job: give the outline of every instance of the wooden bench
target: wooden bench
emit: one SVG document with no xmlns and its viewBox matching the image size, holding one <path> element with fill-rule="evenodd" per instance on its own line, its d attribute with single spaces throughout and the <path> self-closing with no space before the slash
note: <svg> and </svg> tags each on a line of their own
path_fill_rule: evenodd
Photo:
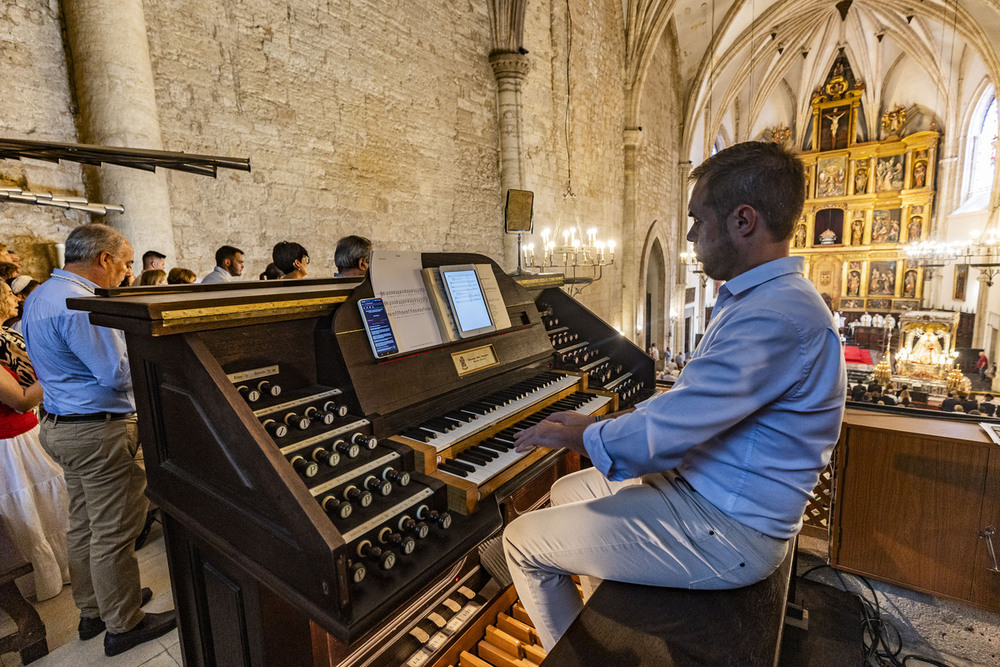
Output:
<svg viewBox="0 0 1000 667">
<path fill-rule="evenodd" d="M 581 613 L 542 663 L 547 667 L 608 667 L 642 665 L 661 667 L 684 667 L 698 665 L 753 667 L 772 667 L 777 664 L 794 553 L 794 540 L 785 559 L 773 574 L 761 582 L 739 589 L 706 591 L 655 587 L 605 581 L 595 591 Z"/>
<path fill-rule="evenodd" d="M 14 541 L 4 520 L 0 516 L 0 608 L 12 617 L 18 628 L 16 632 L 0 638 L 0 653 L 19 652 L 24 665 L 48 654 L 45 626 L 34 607 L 24 599 L 15 583 L 16 579 L 33 571 L 32 565 L 23 556 Z"/>
</svg>

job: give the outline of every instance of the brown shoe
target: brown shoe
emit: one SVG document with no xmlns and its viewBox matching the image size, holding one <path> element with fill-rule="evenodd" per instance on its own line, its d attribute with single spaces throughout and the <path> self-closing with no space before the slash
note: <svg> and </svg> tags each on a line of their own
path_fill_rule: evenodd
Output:
<svg viewBox="0 0 1000 667">
<path fill-rule="evenodd" d="M 139 624 L 130 630 L 122 633 L 106 633 L 104 640 L 104 649 L 106 656 L 111 657 L 131 649 L 138 645 L 159 637 L 176 628 L 176 614 L 174 610 L 161 613 L 147 613 Z"/>
</svg>

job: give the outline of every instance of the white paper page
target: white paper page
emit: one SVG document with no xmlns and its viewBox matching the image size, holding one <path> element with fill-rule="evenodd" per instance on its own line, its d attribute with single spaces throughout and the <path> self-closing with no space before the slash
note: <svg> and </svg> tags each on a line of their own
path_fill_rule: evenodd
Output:
<svg viewBox="0 0 1000 667">
<path fill-rule="evenodd" d="M 384 302 L 400 354 L 444 343 L 442 338 L 428 298 L 420 271 L 422 267 L 420 252 L 389 251 L 375 250 L 372 256 L 370 275 L 375 297 L 381 298 Z"/>
</svg>

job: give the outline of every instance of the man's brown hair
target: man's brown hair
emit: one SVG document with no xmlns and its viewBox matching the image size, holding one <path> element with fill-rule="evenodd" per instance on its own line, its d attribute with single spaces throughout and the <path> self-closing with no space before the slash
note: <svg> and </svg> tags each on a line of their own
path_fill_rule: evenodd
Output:
<svg viewBox="0 0 1000 667">
<path fill-rule="evenodd" d="M 692 171 L 690 177 L 691 182 L 704 180 L 709 204 L 718 217 L 725 218 L 738 206 L 745 204 L 751 206 L 765 218 L 767 228 L 776 240 L 785 240 L 791 238 L 805 200 L 805 178 L 804 165 L 797 155 L 783 146 L 768 142 L 745 142 L 729 147 L 710 157 Z"/>
</svg>

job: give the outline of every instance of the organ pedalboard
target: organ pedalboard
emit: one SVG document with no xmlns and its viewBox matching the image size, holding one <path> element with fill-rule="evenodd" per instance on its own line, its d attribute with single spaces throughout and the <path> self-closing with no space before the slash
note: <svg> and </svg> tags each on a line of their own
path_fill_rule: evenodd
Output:
<svg viewBox="0 0 1000 667">
<path fill-rule="evenodd" d="M 575 458 L 541 448 L 519 454 L 512 446 L 519 432 L 561 409 L 601 415 L 641 399 L 653 384 L 649 358 L 557 288 L 533 295 L 481 255 L 423 254 L 423 266 L 490 264 L 512 324 L 508 329 L 389 359 L 374 359 L 356 302 L 373 295 L 369 281 L 317 280 L 225 286 L 102 291 L 99 298 L 75 300 L 69 305 L 91 311 L 92 322 L 125 330 L 146 457 L 149 495 L 161 506 L 186 665 L 219 663 L 357 665 L 436 664 L 502 593 L 479 564 L 478 547 L 518 513 L 542 504 L 555 477 L 578 466 Z M 498 363 L 462 373 L 455 355 L 488 349 Z"/>
</svg>

